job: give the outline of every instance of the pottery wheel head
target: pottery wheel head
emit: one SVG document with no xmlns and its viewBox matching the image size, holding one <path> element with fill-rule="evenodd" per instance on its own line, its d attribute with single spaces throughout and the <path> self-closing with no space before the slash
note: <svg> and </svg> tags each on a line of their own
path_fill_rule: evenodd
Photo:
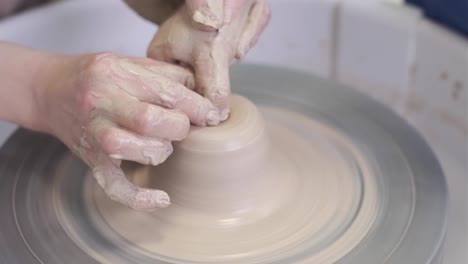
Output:
<svg viewBox="0 0 468 264">
<path fill-rule="evenodd" d="M 161 166 L 130 166 L 126 171 L 132 181 L 141 186 L 164 190 L 171 196 L 171 207 L 151 213 L 135 212 L 109 200 L 98 187 L 90 185 L 85 194 L 91 204 L 96 204 L 96 209 L 113 231 L 142 248 L 150 255 L 162 260 L 166 259 L 220 263 L 233 259 L 239 262 L 286 258 L 295 252 L 324 249 L 321 255 L 315 256 L 316 260 L 338 259 L 360 241 L 374 221 L 378 210 L 377 186 L 365 159 L 346 137 L 325 124 L 294 113 L 266 107 L 258 108 L 244 97 L 234 95 L 231 102 L 232 110 L 230 119 L 216 127 L 193 128 L 186 139 L 175 146 L 173 155 Z M 342 237 L 339 241 L 330 242 L 329 235 Z M 365 197 L 361 194 L 364 184 L 369 190 Z M 280 253 L 276 250 L 287 247 L 289 251 Z M 336 255 L 337 247 L 346 249 Z"/>
</svg>

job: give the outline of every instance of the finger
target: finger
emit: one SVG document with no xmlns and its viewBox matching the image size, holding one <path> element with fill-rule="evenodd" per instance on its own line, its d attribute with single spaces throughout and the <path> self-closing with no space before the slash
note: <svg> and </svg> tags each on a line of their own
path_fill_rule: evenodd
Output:
<svg viewBox="0 0 468 264">
<path fill-rule="evenodd" d="M 143 164 L 155 166 L 165 161 L 172 152 L 173 150 L 172 145 L 168 141 L 152 138 L 140 136 L 120 128 L 111 122 L 106 120 L 94 118 L 90 125 L 90 129 L 95 141 L 101 147 L 101 151 L 111 158 L 118 160 L 128 160 L 137 162 Z"/>
<path fill-rule="evenodd" d="M 168 62 L 170 63 L 174 63 L 175 61 L 175 55 L 172 48 L 168 48 L 171 46 L 167 43 L 166 42 L 167 40 L 162 41 L 160 36 L 160 35 L 164 34 L 160 31 L 165 29 L 162 26 L 156 34 L 148 47 L 148 52 L 147 50 L 146 55 L 150 58 L 155 60 Z"/>
<path fill-rule="evenodd" d="M 181 111 L 169 109 L 165 109 L 159 106 L 141 102 L 135 98 L 130 97 L 126 94 L 122 93 L 122 96 L 115 96 L 110 104 L 104 108 L 114 121 L 121 126 L 140 135 L 150 137 L 154 137 L 171 141 L 175 140 L 179 141 L 183 139 L 187 136 L 190 126 L 190 122 L 187 116 L 183 113 Z"/>
<path fill-rule="evenodd" d="M 219 29 L 223 25 L 224 19 L 224 10 L 223 1 L 217 0 L 186 0 L 187 7 L 191 18 L 192 18 L 193 23 L 196 28 L 207 31 L 214 31 Z"/>
<path fill-rule="evenodd" d="M 177 66 L 183 62 L 177 62 L 176 65 L 169 63 L 152 59 L 144 58 L 133 58 L 129 60 L 135 64 L 143 66 L 156 74 L 159 74 L 176 81 L 180 83 L 188 88 L 192 90 L 195 88 L 195 82 L 193 73 L 187 67 Z"/>
<path fill-rule="evenodd" d="M 182 16 L 172 16 L 166 23 L 161 26 L 149 45 L 147 52 L 147 57 L 157 60 L 167 62 L 172 64 L 181 65 L 179 64 L 189 65 L 192 57 L 191 54 L 191 49 L 187 49 L 189 44 L 193 42 L 193 29 L 185 24 L 186 22 Z M 208 34 L 213 34 L 210 32 L 204 32 Z"/>
<path fill-rule="evenodd" d="M 166 192 L 159 190 L 141 188 L 130 182 L 126 177 L 123 171 L 117 166 L 110 162 L 105 163 L 107 164 L 100 165 L 93 168 L 93 175 L 108 197 L 129 207 L 138 210 L 144 210 L 151 211 L 160 208 L 164 208 L 170 205 L 170 199 Z"/>
<path fill-rule="evenodd" d="M 257 41 L 260 35 L 268 23 L 270 19 L 271 15 L 271 11 L 269 6 L 267 2 L 263 0 L 259 0 L 254 4 L 250 13 L 245 27 L 240 39 L 238 51 L 235 58 L 240 59 L 244 57 L 247 52 Z"/>
<path fill-rule="evenodd" d="M 174 51 L 172 43 L 169 43 L 169 37 L 172 33 L 172 28 L 162 25 L 159 30 L 150 43 L 148 47 L 147 53 L 147 57 L 156 60 L 171 63 L 176 63 L 176 55 Z"/>
<path fill-rule="evenodd" d="M 158 105 L 171 109 L 177 109 L 186 114 L 191 122 L 196 125 L 217 125 L 220 121 L 220 115 L 218 109 L 207 99 L 177 82 L 174 81 L 161 75 L 158 75 L 142 66 L 128 62 L 122 64 L 123 68 L 128 70 L 136 79 L 136 83 L 131 83 L 127 80 L 118 83 L 119 88 L 136 97 L 141 101 Z M 132 64 L 130 69 L 128 64 Z"/>
<path fill-rule="evenodd" d="M 221 119 L 224 120 L 227 118 L 229 107 L 230 84 L 229 77 L 229 64 L 224 47 L 216 47 L 210 52 L 210 56 L 205 56 L 201 54 L 196 58 L 194 67 L 196 84 L 198 92 L 210 100 L 222 113 Z"/>
<path fill-rule="evenodd" d="M 224 0 L 224 22 L 226 23 L 230 23 L 232 20 L 234 16 L 235 18 L 240 11 L 241 11 L 247 1 L 252 1 L 250 0 Z"/>
</svg>

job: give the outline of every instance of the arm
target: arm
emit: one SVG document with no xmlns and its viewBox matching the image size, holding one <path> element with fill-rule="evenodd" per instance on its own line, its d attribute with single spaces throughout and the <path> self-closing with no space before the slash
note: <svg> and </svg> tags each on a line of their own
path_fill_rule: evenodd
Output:
<svg viewBox="0 0 468 264">
<path fill-rule="evenodd" d="M 167 18 L 175 12 L 175 10 L 183 4 L 183 0 L 124 0 L 130 8 L 131 8 L 142 17 L 150 21 L 159 25 L 163 23 Z"/>
<path fill-rule="evenodd" d="M 13 44 L 4 42 L 0 42 L 0 79 L 2 82 L 0 85 L 0 119 L 15 123 L 34 130 L 45 131 L 46 128 L 39 118 L 37 110 L 38 108 L 37 91 L 42 84 L 44 67 L 53 67 L 50 65 L 58 62 L 53 55 L 40 52 Z"/>
</svg>

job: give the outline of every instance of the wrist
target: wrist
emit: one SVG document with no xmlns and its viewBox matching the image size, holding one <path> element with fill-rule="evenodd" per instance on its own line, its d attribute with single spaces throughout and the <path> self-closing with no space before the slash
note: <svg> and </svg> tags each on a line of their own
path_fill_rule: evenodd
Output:
<svg viewBox="0 0 468 264">
<path fill-rule="evenodd" d="M 52 57 L 52 55 L 45 53 L 37 52 L 35 61 L 36 65 L 34 70 L 31 76 L 31 83 L 29 84 L 30 90 L 30 104 L 33 110 L 27 118 L 27 123 L 22 125 L 33 130 L 50 133 L 45 117 L 47 116 L 46 107 L 48 103 L 46 101 L 46 94 L 50 72 L 51 64 L 53 64 L 49 57 Z"/>
<path fill-rule="evenodd" d="M 34 90 L 38 83 L 36 79 L 41 68 L 45 64 L 46 60 L 42 57 L 46 56 L 40 52 L 17 45 L 12 43 L 0 42 L 0 59 L 5 63 L 0 64 L 0 78 L 2 81 L 2 85 L 0 88 L 0 119 L 12 122 L 27 128 L 38 130 L 37 108 Z"/>
<path fill-rule="evenodd" d="M 63 91 L 71 86 L 74 79 L 73 76 L 78 73 L 74 71 L 73 67 L 79 56 L 74 56 L 58 54 L 45 53 L 41 53 L 38 62 L 39 67 L 33 76 L 33 83 L 31 84 L 32 104 L 35 110 L 30 120 L 31 129 L 51 134 L 56 134 L 53 130 L 53 113 L 55 105 L 60 105 L 59 101 L 64 98 L 60 98 L 60 92 Z"/>
</svg>

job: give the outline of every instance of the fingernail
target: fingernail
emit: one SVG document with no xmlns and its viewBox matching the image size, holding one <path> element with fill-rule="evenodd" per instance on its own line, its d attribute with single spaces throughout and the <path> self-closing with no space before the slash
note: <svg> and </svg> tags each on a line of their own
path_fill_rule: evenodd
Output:
<svg viewBox="0 0 468 264">
<path fill-rule="evenodd" d="M 156 198 L 156 202 L 157 206 L 161 208 L 165 208 L 169 206 L 171 204 L 169 196 L 165 195 L 157 195 Z"/>
<path fill-rule="evenodd" d="M 207 124 L 210 126 L 214 126 L 219 124 L 221 120 L 220 114 L 218 110 L 210 110 L 207 115 Z"/>
<path fill-rule="evenodd" d="M 151 147 L 153 148 L 143 148 L 142 153 L 143 157 L 147 159 L 148 164 L 150 164 L 154 166 L 156 166 L 164 162 L 173 151 L 173 149 L 172 144 L 168 143 L 160 143 L 164 145 L 162 147 L 156 146 Z"/>
<path fill-rule="evenodd" d="M 230 114 L 230 109 L 225 109 L 221 111 L 220 120 L 222 122 L 228 119 Z"/>
</svg>

